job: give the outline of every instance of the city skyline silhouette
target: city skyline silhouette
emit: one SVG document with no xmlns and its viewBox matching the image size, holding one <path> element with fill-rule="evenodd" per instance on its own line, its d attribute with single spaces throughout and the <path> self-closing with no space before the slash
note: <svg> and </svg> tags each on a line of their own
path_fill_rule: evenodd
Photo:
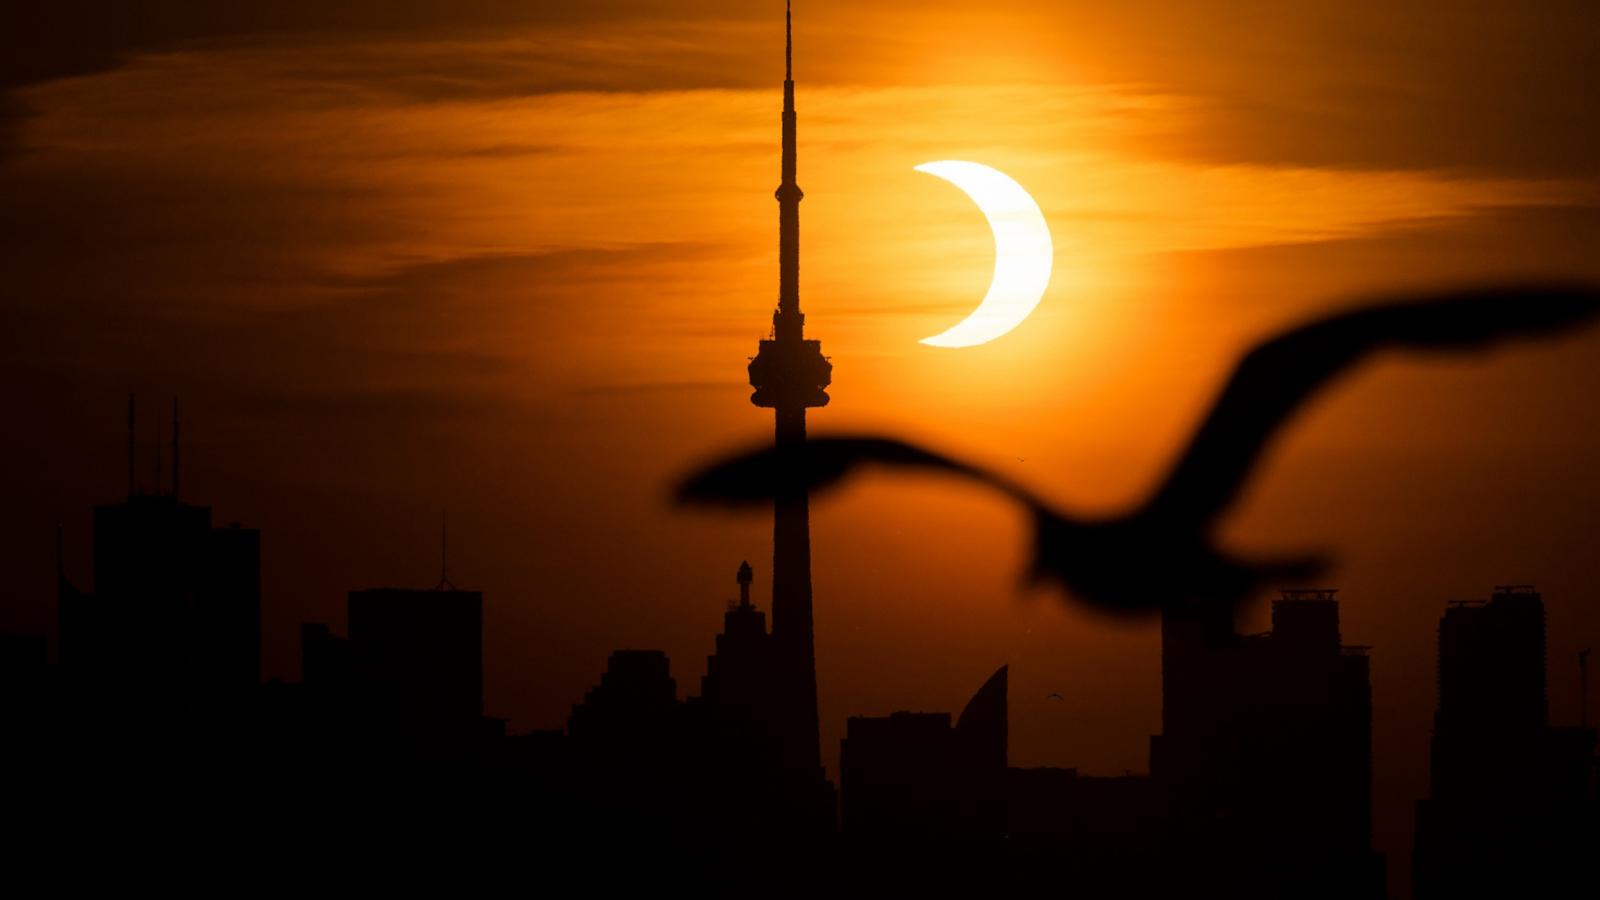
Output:
<svg viewBox="0 0 1600 900">
<path fill-rule="evenodd" d="M 1097 777 L 1070 767 L 1015 767 L 1009 756 L 1008 664 L 1001 665 L 961 710 L 850 717 L 840 751 L 838 800 L 825 784 L 826 818 L 791 763 L 816 740 L 790 726 L 791 661 L 752 595 L 754 567 L 743 561 L 698 693 L 680 696 L 669 655 L 654 649 L 618 649 L 560 729 L 513 732 L 484 709 L 482 592 L 453 585 L 441 534 L 439 582 L 430 588 L 351 589 L 347 637 L 316 621 L 302 625 L 299 681 L 260 680 L 260 532 L 235 523 L 213 529 L 210 509 L 179 500 L 177 454 L 165 489 L 146 490 L 131 468 L 126 501 L 97 507 L 93 594 L 67 576 L 58 543 L 58 649 L 52 661 L 46 636 L 6 634 L 0 646 L 8 770 L 33 773 L 16 796 L 39 821 L 99 804 L 202 803 L 213 824 L 242 828 L 250 818 L 337 809 L 347 823 L 393 842 L 431 816 L 463 817 L 445 852 L 467 853 L 461 841 L 539 839 L 590 867 L 619 852 L 663 854 L 647 875 L 617 873 L 607 883 L 729 888 L 781 872 L 798 889 L 1029 892 L 1070 866 L 1077 889 L 1091 895 L 1217 890 L 1239 897 L 1384 897 L 1387 859 L 1372 847 L 1372 647 L 1344 643 L 1335 589 L 1282 589 L 1268 633 L 1239 634 L 1230 606 L 1172 606 L 1161 611 L 1163 728 L 1151 738 L 1149 771 Z M 1430 795 L 1417 798 L 1415 896 L 1466 897 L 1555 890 L 1588 876 L 1596 836 L 1595 729 L 1554 722 L 1548 710 L 1545 607 L 1533 585 L 1496 586 L 1488 601 L 1451 601 L 1441 617 Z M 514 823 L 490 812 L 510 799 L 518 805 Z M 147 853 L 143 839 L 122 842 L 119 853 Z"/>
<path fill-rule="evenodd" d="M 1422 13 L 1388 20 L 1417 50 L 1393 70 L 1365 11 L 1316 7 L 1243 27 L 1202 14 L 1091 13 L 1002 0 L 1007 10 L 802 8 L 789 51 L 775 42 L 774 19 L 706 1 L 639 17 L 628 3 L 564 18 L 547 10 L 280 11 L 253 22 L 157 8 L 138 28 L 114 16 L 82 27 L 81 53 L 56 59 L 23 47 L 0 66 L 0 247 L 14 286 L 0 305 L 0 362 L 17 391 L 0 559 L 14 579 L 0 613 L 12 710 L 34 738 L 11 747 L 45 822 L 115 801 L 130 810 L 186 794 L 211 818 L 354 809 L 367 827 L 416 846 L 418 816 L 462 822 L 440 860 L 531 839 L 574 861 L 616 834 L 692 882 L 713 834 L 746 852 L 717 877 L 785 871 L 813 889 L 891 887 L 1023 889 L 1068 866 L 1086 893 L 1170 894 L 1149 863 L 1185 859 L 1237 893 L 1402 897 L 1483 884 L 1445 823 L 1518 821 L 1582 858 L 1585 713 L 1581 653 L 1600 638 L 1590 520 L 1596 499 L 1592 329 L 1466 356 L 1385 354 L 1311 403 L 1265 453 L 1247 452 L 1254 480 L 1209 539 L 1248 560 L 1303 550 L 1334 563 L 1314 577 L 1264 577 L 1184 655 L 1178 624 L 1076 609 L 1073 589 L 1023 584 L 1033 523 L 1006 500 L 943 477 L 869 478 L 779 502 L 775 519 L 674 509 L 670 490 L 693 464 L 730 445 L 829 448 L 840 435 L 895 434 L 901 453 L 934 447 L 1087 522 L 1128 507 L 1159 479 L 1244 350 L 1362 297 L 1416 296 L 1465 285 L 1594 284 L 1585 133 L 1567 127 L 1563 10 L 1505 14 L 1499 32 L 1450 32 Z M 975 303 L 989 266 L 973 212 L 903 173 L 935 156 L 994 161 L 1033 189 L 1057 236 L 1056 279 L 1033 319 L 989 345 L 950 352 L 915 345 Z M 1524 714 L 1506 753 L 1552 774 L 1518 804 L 1462 744 L 1461 665 L 1531 681 L 1527 658 L 1443 637 L 1478 611 L 1524 604 L 1531 583 L 1542 616 L 1541 720 Z M 1507 103 L 1457 59 L 1503 34 L 1537 35 L 1546 65 L 1497 56 L 1549 102 Z M 1318 118 L 1294 115 L 1327 74 L 1355 70 L 1386 87 Z M 1289 729 L 1327 737 L 1296 761 L 1342 777 L 1342 794 L 1263 791 L 1263 784 L 1309 785 L 1287 755 Z M 1475 84 L 1472 125 L 1420 127 L 1454 103 L 1436 87 Z M 800 873 L 760 837 L 779 825 L 814 852 Z M 1183 582 L 1130 544 L 1120 566 Z M 1301 45 L 1290 20 L 1354 28 Z M 1175 50 L 1162 34 L 1209 35 L 1214 50 Z M 42 11 L 23 28 L 46 45 L 59 27 Z M 1273 67 L 1248 48 L 1290 47 L 1297 62 Z M 778 170 L 779 229 L 763 198 Z M 808 187 L 801 268 L 799 174 Z M 331 838 L 336 815 L 300 832 Z M 449 508 L 449 566 L 438 527 Z"/>
</svg>

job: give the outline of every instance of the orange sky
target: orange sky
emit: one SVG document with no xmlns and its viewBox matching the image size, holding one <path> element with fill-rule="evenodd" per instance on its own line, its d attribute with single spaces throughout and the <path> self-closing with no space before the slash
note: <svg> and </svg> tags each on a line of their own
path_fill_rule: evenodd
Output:
<svg viewBox="0 0 1600 900">
<path fill-rule="evenodd" d="M 451 507 L 455 582 L 487 590 L 488 706 L 520 727 L 556 727 L 617 646 L 666 648 L 683 693 L 695 692 L 739 560 L 750 558 L 763 596 L 771 547 L 765 520 L 672 511 L 663 499 L 672 476 L 716 449 L 768 433 L 770 416 L 748 405 L 744 369 L 774 305 L 781 12 L 776 4 L 599 2 L 576 12 L 533 4 L 240 4 L 238 12 L 165 1 L 139 19 L 34 12 L 9 41 L 0 112 L 0 350 L 19 425 L 6 443 L 13 501 L 0 553 L 13 586 L 1 626 L 49 627 L 51 525 L 65 523 L 74 575 L 87 581 L 88 505 L 119 496 L 122 396 L 185 397 L 185 493 L 264 530 L 267 674 L 294 678 L 300 620 L 343 620 L 343 591 L 383 583 L 432 584 L 438 508 Z M 832 406 L 812 416 L 813 431 L 874 428 L 962 451 L 1083 512 L 1110 511 L 1139 497 L 1174 452 L 1237 355 L 1257 337 L 1373 291 L 1502 276 L 1600 276 L 1600 130 L 1593 122 L 1600 28 L 1587 4 L 1459 4 L 1440 14 L 1358 3 L 871 3 L 806 2 L 797 12 L 804 310 L 836 367 Z M 1597 334 L 1463 361 L 1386 360 L 1333 391 L 1281 441 L 1227 534 L 1242 549 L 1333 549 L 1347 641 L 1374 644 L 1379 838 L 1393 856 L 1408 846 L 1409 803 L 1423 791 L 1435 622 L 1444 602 L 1524 580 L 1544 587 L 1551 620 L 1552 713 L 1575 718 L 1575 649 L 1600 641 L 1600 570 L 1595 567 Z M 996 497 L 940 479 L 881 477 L 814 507 L 816 612 L 825 748 L 835 748 L 846 714 L 957 708 L 1000 663 L 1012 663 L 1014 762 L 1142 771 L 1159 710 L 1155 623 L 1108 622 L 1016 590 L 1022 522 Z M 1012 335 L 968 351 L 917 345 L 983 296 L 993 251 L 980 214 L 960 193 L 911 167 L 951 157 L 1004 169 L 1034 193 L 1055 233 L 1055 278 L 1038 312 Z"/>
</svg>

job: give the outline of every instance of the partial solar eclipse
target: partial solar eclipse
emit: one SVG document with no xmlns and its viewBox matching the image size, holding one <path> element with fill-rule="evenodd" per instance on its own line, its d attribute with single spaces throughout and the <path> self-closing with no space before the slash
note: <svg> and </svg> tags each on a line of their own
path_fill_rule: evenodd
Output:
<svg viewBox="0 0 1600 900">
<path fill-rule="evenodd" d="M 974 162 L 947 160 L 919 164 L 914 170 L 939 177 L 962 190 L 981 209 L 993 232 L 996 252 L 993 278 L 984 300 L 964 319 L 940 334 L 922 339 L 921 343 L 942 348 L 959 348 L 980 345 L 1008 333 L 1022 323 L 1038 305 L 1049 282 L 1053 260 L 1053 246 L 1048 226 L 1037 203 L 1018 182 L 996 169 Z"/>
</svg>

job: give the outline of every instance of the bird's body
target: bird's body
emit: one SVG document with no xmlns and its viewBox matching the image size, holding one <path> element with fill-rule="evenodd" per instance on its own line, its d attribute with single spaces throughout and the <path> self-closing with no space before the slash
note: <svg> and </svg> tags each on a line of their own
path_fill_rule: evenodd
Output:
<svg viewBox="0 0 1600 900">
<path fill-rule="evenodd" d="M 1220 598 L 1229 599 L 1246 596 L 1265 584 L 1311 578 L 1323 569 L 1323 561 L 1315 559 L 1250 562 L 1235 559 L 1213 548 L 1204 533 L 1173 529 L 1167 523 L 1153 522 L 1142 516 L 1087 522 L 1076 521 L 1045 508 L 1033 510 L 1035 542 L 1028 577 L 1035 583 L 1054 584 L 1093 607 L 1107 612 L 1141 614 L 1164 606 L 1197 604 Z"/>
<path fill-rule="evenodd" d="M 880 436 L 820 437 L 798 446 L 764 448 L 731 456 L 694 474 L 679 486 L 680 501 L 737 505 L 769 501 L 778 490 L 826 490 L 866 464 L 929 469 L 975 479 L 1015 499 L 1028 510 L 1035 528 L 1030 575 L 1032 581 L 1054 583 L 1079 601 L 1104 611 L 1137 614 L 1174 606 L 1207 603 L 1237 603 L 1265 585 L 1311 579 L 1325 567 L 1314 557 L 1245 561 L 1218 550 L 1211 539 L 1216 523 L 1231 507 L 1274 435 L 1317 390 L 1374 352 L 1386 349 L 1458 351 L 1482 348 L 1507 339 L 1560 333 L 1588 322 L 1600 312 L 1600 287 L 1545 285 L 1456 291 L 1371 305 L 1292 329 L 1257 346 L 1240 361 L 1219 397 L 1166 478 L 1143 505 L 1121 517 L 1086 522 L 1061 512 L 1003 476 L 915 445 Z"/>
</svg>

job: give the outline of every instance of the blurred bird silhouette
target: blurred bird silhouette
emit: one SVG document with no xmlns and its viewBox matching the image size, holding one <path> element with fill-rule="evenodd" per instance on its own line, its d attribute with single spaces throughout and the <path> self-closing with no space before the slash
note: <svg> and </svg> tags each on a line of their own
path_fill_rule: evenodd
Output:
<svg viewBox="0 0 1600 900">
<path fill-rule="evenodd" d="M 975 479 L 1014 498 L 1028 510 L 1035 525 L 1029 579 L 1056 583 L 1081 603 L 1112 613 L 1139 614 L 1174 605 L 1241 602 L 1262 587 L 1311 579 L 1326 568 L 1326 560 L 1312 555 L 1252 560 L 1239 559 L 1214 547 L 1211 532 L 1233 504 L 1273 436 L 1319 389 L 1379 350 L 1468 351 L 1514 339 L 1556 335 L 1576 328 L 1600 314 L 1600 286 L 1550 284 L 1468 289 L 1384 300 L 1295 328 L 1261 343 L 1244 356 L 1167 477 L 1144 504 L 1122 518 L 1084 522 L 1054 510 L 1029 491 L 990 471 L 908 443 L 876 435 L 820 437 L 791 448 L 765 447 L 727 456 L 691 474 L 678 485 L 678 502 L 738 506 L 764 503 L 783 492 L 827 490 L 869 464 L 939 471 Z"/>
</svg>

